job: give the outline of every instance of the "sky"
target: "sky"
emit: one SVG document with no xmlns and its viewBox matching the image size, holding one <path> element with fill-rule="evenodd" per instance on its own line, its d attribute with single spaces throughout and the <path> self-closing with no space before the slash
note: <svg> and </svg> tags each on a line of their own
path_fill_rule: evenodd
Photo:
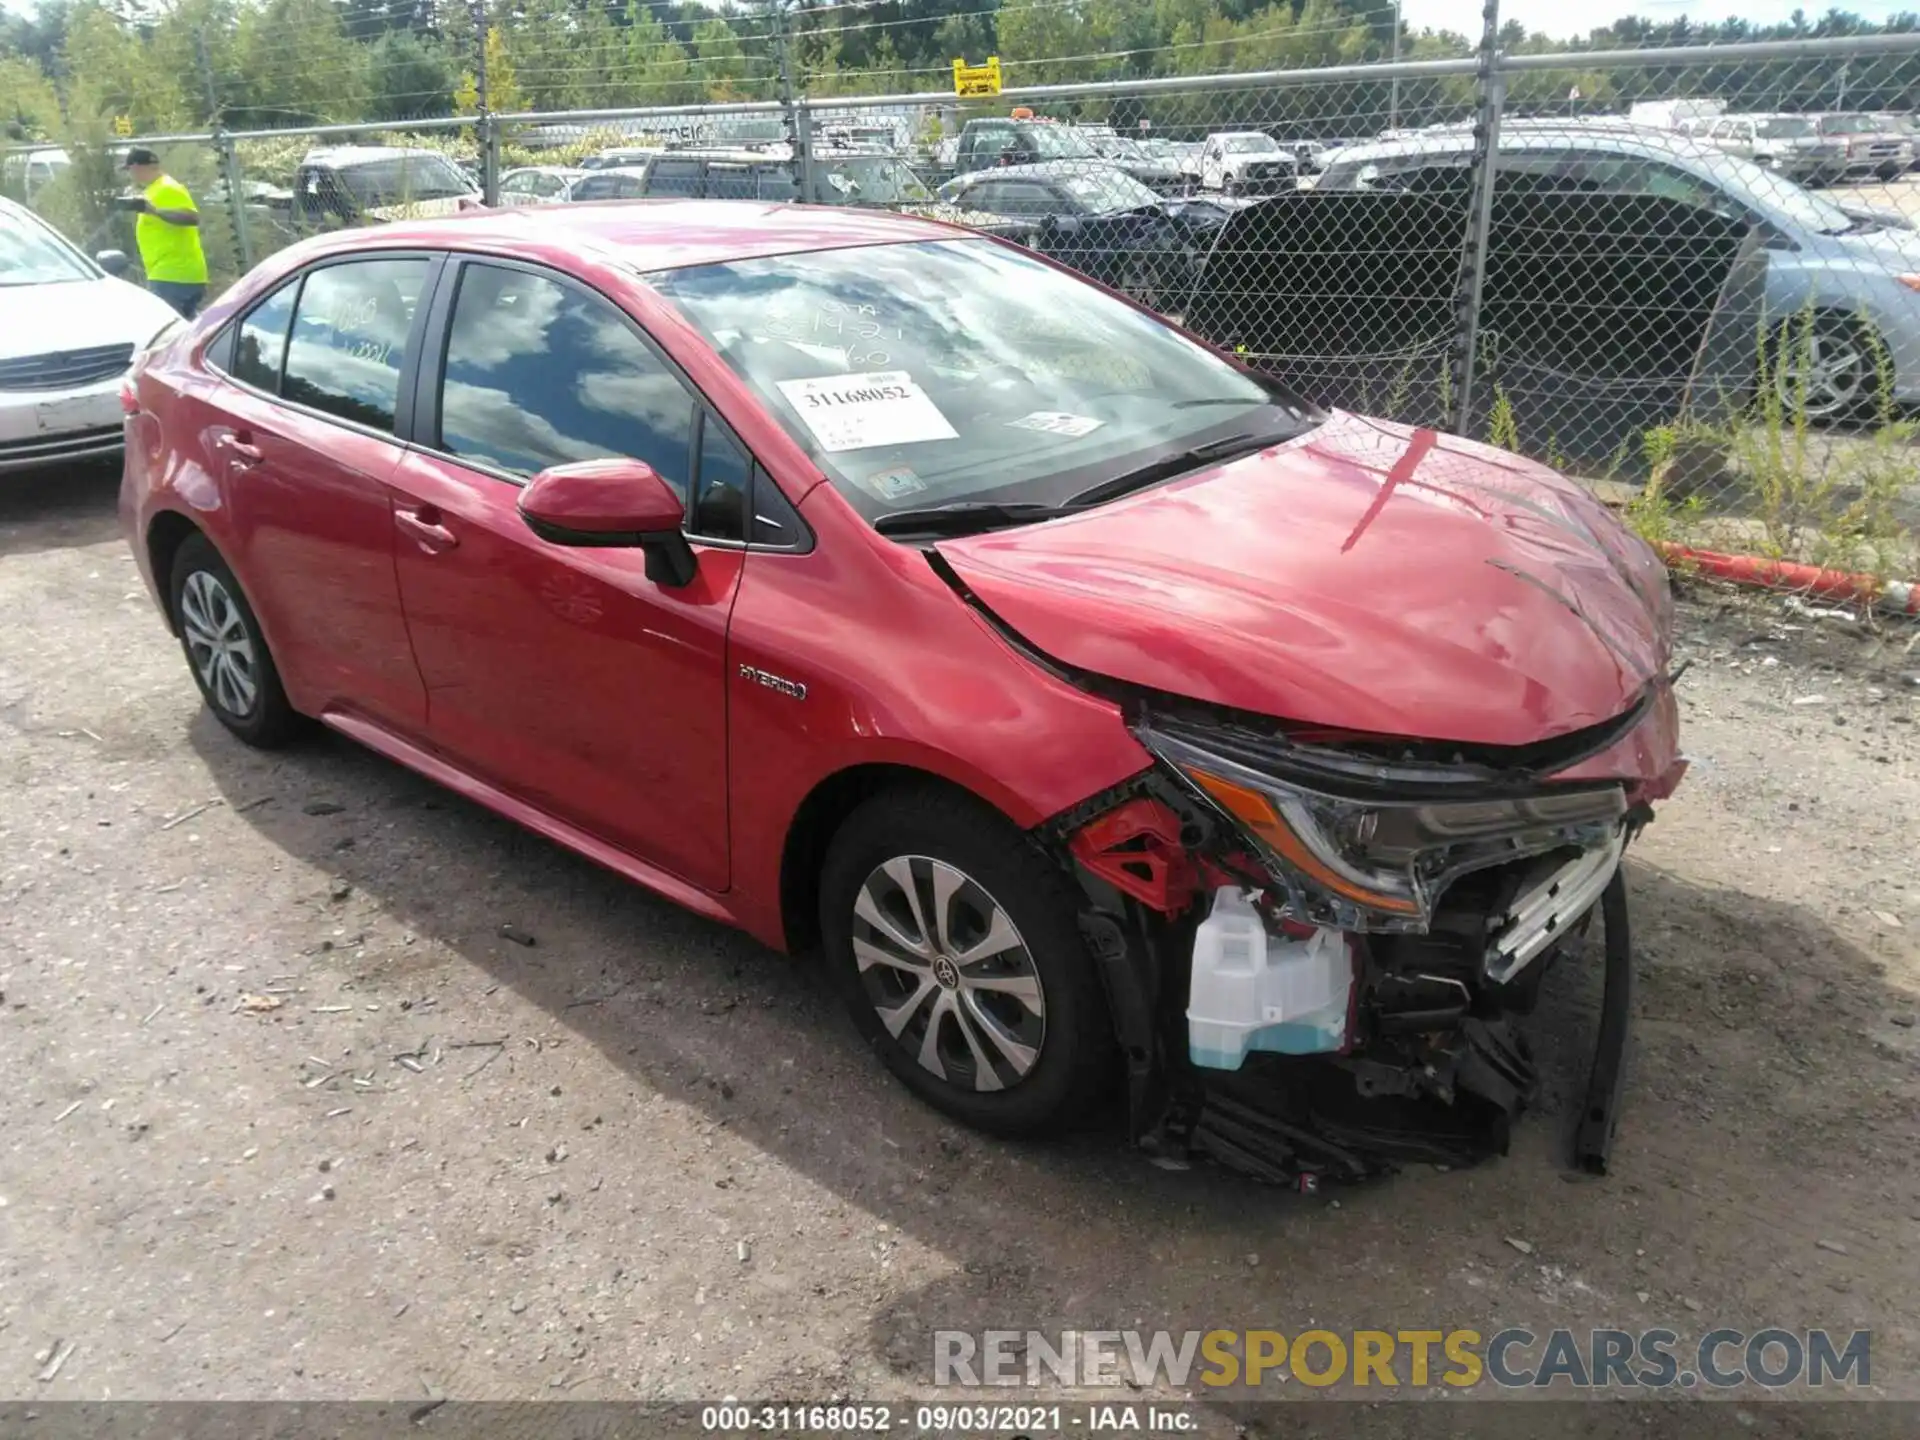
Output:
<svg viewBox="0 0 1920 1440">
<path fill-rule="evenodd" d="M 1579 36 L 1631 13 L 1659 22 L 1683 17 L 1701 24 L 1737 17 L 1759 26 L 1785 22 L 1797 7 L 1814 19 L 1833 6 L 1826 0 L 1665 0 L 1501 0 L 1501 21 L 1518 19 L 1530 30 L 1559 38 Z M 1403 16 L 1410 29 L 1442 29 L 1469 35 L 1480 33 L 1484 0 L 1403 0 Z M 1920 10 L 1920 0 L 1842 0 L 1838 7 L 1876 22 L 1898 12 Z"/>
</svg>

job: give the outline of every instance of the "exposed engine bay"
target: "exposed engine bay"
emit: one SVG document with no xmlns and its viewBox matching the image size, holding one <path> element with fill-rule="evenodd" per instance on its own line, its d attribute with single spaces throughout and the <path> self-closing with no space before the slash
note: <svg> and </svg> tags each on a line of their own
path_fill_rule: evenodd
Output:
<svg viewBox="0 0 1920 1440">
<path fill-rule="evenodd" d="M 1134 1139 L 1168 1164 L 1206 1156 L 1264 1180 L 1313 1189 L 1323 1180 L 1362 1180 L 1416 1161 L 1461 1167 L 1506 1151 L 1512 1125 L 1536 1095 L 1538 1075 L 1523 1027 L 1549 968 L 1599 923 L 1606 957 L 1602 1014 L 1573 1156 L 1589 1172 L 1606 1170 L 1620 1091 L 1633 975 L 1622 854 L 1678 778 L 1678 769 L 1650 783 L 1597 777 L 1593 760 L 1625 744 L 1655 703 L 1672 703 L 1664 678 L 1615 720 L 1514 751 L 1305 730 L 1164 698 L 1130 697 L 1129 724 L 1157 764 L 1048 825 L 1049 838 L 1066 850 L 1087 903 L 1081 927 L 1099 963 L 1127 1068 Z"/>
</svg>

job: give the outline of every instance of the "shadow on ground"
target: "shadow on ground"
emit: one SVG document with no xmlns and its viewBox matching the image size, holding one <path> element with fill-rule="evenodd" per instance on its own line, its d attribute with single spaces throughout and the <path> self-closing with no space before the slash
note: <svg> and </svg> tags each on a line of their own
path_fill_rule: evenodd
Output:
<svg viewBox="0 0 1920 1440">
<path fill-rule="evenodd" d="M 0 558 L 110 541 L 120 536 L 116 506 L 121 471 L 117 460 L 0 477 Z"/>
<path fill-rule="evenodd" d="M 1612 1176 L 1598 1181 L 1564 1171 L 1565 1144 L 1598 1016 L 1598 954 L 1555 971 L 1533 1029 L 1548 1074 L 1541 1106 L 1522 1125 L 1514 1156 L 1465 1173 L 1420 1169 L 1365 1189 L 1303 1199 L 1213 1172 L 1170 1173 L 1145 1164 L 1111 1123 L 1053 1146 L 1001 1144 L 955 1128 L 912 1099 L 864 1052 L 811 964 L 786 960 L 740 935 L 699 919 L 353 745 L 324 734 L 276 756 L 245 751 L 202 711 L 190 735 L 226 800 L 275 848 L 344 879 L 393 919 L 526 997 L 648 1089 L 692 1103 L 775 1159 L 940 1253 L 952 1269 L 872 1316 L 867 1354 L 847 1356 L 848 1376 L 874 1366 L 920 1384 L 931 1378 L 933 1329 L 1400 1327 L 1425 1324 L 1497 1329 L 1521 1315 L 1606 1324 L 1806 1323 L 1824 1300 L 1850 1319 L 1901 1312 L 1860 1247 L 1818 1296 L 1797 1260 L 1872 1199 L 1833 1179 L 1882 1158 L 1882 1135 L 1910 1114 L 1911 1031 L 1888 1028 L 1884 1017 L 1910 1003 L 1885 983 L 1881 966 L 1807 911 L 1737 892 L 1701 889 L 1654 868 L 1629 867 L 1642 969 L 1631 1089 Z M 1367 1296 L 1378 1290 L 1433 1297 L 1427 1315 L 1374 1313 Z M 402 983 L 393 957 L 364 954 L 356 962 L 369 986 Z M 500 938 L 503 923 L 537 936 L 533 949 Z M 1809 1183 L 1810 1155 L 1826 1179 Z"/>
</svg>

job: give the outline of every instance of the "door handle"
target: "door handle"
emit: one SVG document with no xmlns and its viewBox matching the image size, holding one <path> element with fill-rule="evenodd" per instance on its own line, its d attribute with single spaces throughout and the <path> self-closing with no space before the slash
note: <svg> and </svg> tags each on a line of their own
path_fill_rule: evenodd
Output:
<svg viewBox="0 0 1920 1440">
<path fill-rule="evenodd" d="M 225 434 L 220 439 L 219 444 L 236 466 L 245 467 L 260 463 L 264 458 L 261 450 L 251 442 L 250 433 L 242 431 Z"/>
<path fill-rule="evenodd" d="M 423 505 L 413 510 L 395 510 L 394 517 L 396 525 L 416 542 L 424 552 L 437 553 L 455 548 L 459 543 L 457 535 L 440 522 L 441 513 L 436 506 Z"/>
</svg>

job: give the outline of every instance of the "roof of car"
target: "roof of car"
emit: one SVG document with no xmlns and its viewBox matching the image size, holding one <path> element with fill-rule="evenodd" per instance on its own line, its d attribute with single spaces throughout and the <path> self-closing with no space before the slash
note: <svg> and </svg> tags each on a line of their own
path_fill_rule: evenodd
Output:
<svg viewBox="0 0 1920 1440">
<path fill-rule="evenodd" d="M 1118 164 L 1102 159 L 1080 158 L 1065 158 L 1016 165 L 987 167 L 957 176 L 955 180 L 969 186 L 996 180 L 1013 179 L 1052 180 L 1092 174 L 1128 174 Z"/>
<path fill-rule="evenodd" d="M 335 250 L 377 237 L 383 244 L 482 246 L 531 251 L 584 248 L 640 271 L 671 269 L 815 250 L 957 238 L 969 232 L 940 222 L 882 211 L 735 201 L 650 199 L 475 211 L 444 219 L 394 222 L 370 231 L 344 232 Z"/>
<path fill-rule="evenodd" d="M 414 147 L 341 145 L 315 147 L 307 152 L 301 163 L 309 165 L 321 164 L 338 165 L 431 155 L 438 156 L 440 152 Z"/>
<path fill-rule="evenodd" d="M 1627 124 L 1589 125 L 1564 121 L 1516 121 L 1503 124 L 1500 136 L 1502 148 L 1553 148 L 1598 144 L 1668 157 L 1718 157 L 1720 152 L 1692 138 L 1675 132 Z M 1438 127 L 1424 131 L 1410 132 L 1393 139 L 1364 142 L 1342 148 L 1327 159 L 1333 164 L 1427 154 L 1444 154 L 1472 147 L 1472 131 L 1463 127 Z"/>
</svg>

